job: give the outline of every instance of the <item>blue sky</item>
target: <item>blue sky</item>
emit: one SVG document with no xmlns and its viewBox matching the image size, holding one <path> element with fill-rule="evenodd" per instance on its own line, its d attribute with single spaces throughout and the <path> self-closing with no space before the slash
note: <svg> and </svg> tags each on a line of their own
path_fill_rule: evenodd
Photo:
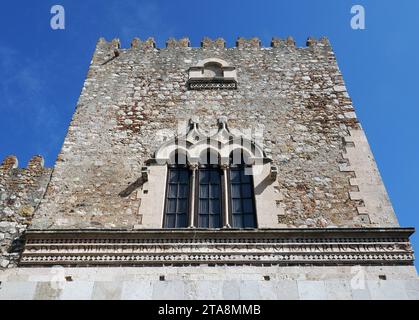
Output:
<svg viewBox="0 0 419 320">
<path fill-rule="evenodd" d="M 193 46 L 198 46 L 204 36 L 225 38 L 228 46 L 233 46 L 237 37 L 260 37 L 264 45 L 268 46 L 272 36 L 286 37 L 291 34 L 301 47 L 308 36 L 328 36 L 332 44 L 358 116 L 364 128 L 400 222 L 401 226 L 419 226 L 419 169 L 419 139 L 417 120 L 419 116 L 418 82 L 419 60 L 419 0 L 386 1 L 382 0 L 350 0 L 228 1 L 211 0 L 203 1 L 62 0 L 44 1 L 3 1 L 1 5 L 0 26 L 0 159 L 9 154 L 16 154 L 22 167 L 35 154 L 43 155 L 48 166 L 52 166 L 59 151 L 78 98 L 97 39 L 102 36 L 108 39 L 119 37 L 123 47 L 128 47 L 132 38 L 137 36 L 143 39 L 152 35 L 161 48 L 168 37 L 189 37 Z M 50 27 L 50 10 L 53 4 L 63 5 L 66 11 L 66 29 L 53 31 Z M 350 26 L 351 7 L 356 4 L 364 5 L 366 12 L 366 30 L 352 30 Z M 419 248 L 418 237 L 414 237 L 414 242 Z"/>
</svg>

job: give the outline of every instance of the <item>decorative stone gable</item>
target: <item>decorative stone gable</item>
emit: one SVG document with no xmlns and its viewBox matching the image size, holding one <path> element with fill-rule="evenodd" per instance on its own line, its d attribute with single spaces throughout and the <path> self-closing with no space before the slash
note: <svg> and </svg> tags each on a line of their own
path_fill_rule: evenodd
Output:
<svg viewBox="0 0 419 320">
<path fill-rule="evenodd" d="M 159 164 L 173 163 L 173 158 L 176 151 L 185 156 L 184 163 L 193 164 L 199 162 L 203 152 L 209 149 L 214 150 L 219 156 L 221 164 L 228 164 L 232 153 L 238 157 L 243 153 L 245 163 L 249 165 L 262 165 L 272 160 L 267 158 L 263 149 L 255 140 L 244 136 L 239 136 L 231 132 L 228 127 L 226 117 L 220 117 L 218 120 L 218 131 L 214 134 L 210 135 L 206 135 L 200 131 L 198 119 L 190 119 L 188 132 L 184 135 L 176 137 L 164 143 L 155 153 L 154 161 Z"/>
</svg>

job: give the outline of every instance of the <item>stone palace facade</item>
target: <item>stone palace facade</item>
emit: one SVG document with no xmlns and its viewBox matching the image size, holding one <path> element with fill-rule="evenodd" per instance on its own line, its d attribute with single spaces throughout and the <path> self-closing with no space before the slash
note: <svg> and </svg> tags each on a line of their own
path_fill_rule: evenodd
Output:
<svg viewBox="0 0 419 320">
<path fill-rule="evenodd" d="M 357 118 L 329 41 L 325 38 L 307 40 L 307 46 L 300 49 L 290 37 L 286 39 L 272 38 L 271 47 L 262 47 L 259 39 L 238 39 L 235 47 L 227 48 L 223 39 L 203 39 L 200 49 L 191 47 L 188 39 L 169 39 L 165 48 L 156 48 L 153 38 L 143 41 L 134 38 L 130 49 L 122 49 L 118 40 L 99 40 L 68 132 L 53 169 L 44 168 L 42 158 L 36 155 L 25 168 L 20 168 L 14 156 L 7 157 L 0 166 L 0 298 L 47 299 L 321 299 L 419 299 L 419 283 L 414 265 L 414 255 L 409 239 L 415 229 L 399 226 L 363 130 Z"/>
</svg>

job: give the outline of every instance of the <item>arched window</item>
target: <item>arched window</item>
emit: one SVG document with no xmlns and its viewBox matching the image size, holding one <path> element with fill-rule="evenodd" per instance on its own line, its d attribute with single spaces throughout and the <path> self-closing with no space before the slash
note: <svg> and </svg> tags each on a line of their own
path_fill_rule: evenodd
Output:
<svg viewBox="0 0 419 320">
<path fill-rule="evenodd" d="M 198 174 L 198 187 L 197 220 L 197 227 L 202 228 L 222 228 L 222 222 L 221 215 L 222 217 L 221 184 L 221 178 L 222 172 L 219 167 L 219 153 L 208 149 L 201 153 Z"/>
<path fill-rule="evenodd" d="M 171 158 L 172 161 L 168 164 L 168 171 L 167 182 L 166 199 L 164 221 L 164 228 L 185 228 L 188 226 L 189 208 L 190 180 L 190 171 L 186 165 L 185 158 L 186 160 L 186 155 L 176 151 Z"/>
<path fill-rule="evenodd" d="M 228 130 L 226 118 L 219 118 L 219 130 L 214 134 L 208 136 L 200 132 L 197 122 L 191 121 L 188 133 L 166 142 L 155 152 L 155 163 L 168 166 L 168 172 L 166 186 L 166 199 L 163 226 L 167 228 L 184 228 L 188 227 L 209 228 L 257 228 L 256 204 L 254 192 L 253 173 L 263 161 L 270 161 L 264 153 L 262 148 L 253 141 L 243 136 L 236 135 Z"/>
<path fill-rule="evenodd" d="M 231 219 L 231 226 L 234 228 L 255 228 L 257 224 L 256 219 L 256 214 L 253 188 L 253 177 L 251 173 L 251 167 L 246 165 L 245 156 L 243 153 L 242 149 L 239 150 L 241 156 L 237 157 L 237 152 L 233 151 L 230 156 L 229 185 L 229 192 Z M 239 157 L 239 161 L 235 160 Z"/>
<path fill-rule="evenodd" d="M 213 58 L 208 58 L 200 61 L 195 65 L 190 67 L 188 71 L 189 75 L 187 85 L 189 89 L 194 90 L 223 89 L 237 89 L 237 77 L 236 68 L 231 66 L 224 60 L 215 57 Z"/>
<path fill-rule="evenodd" d="M 222 78 L 223 76 L 223 72 L 221 64 L 220 64 L 216 62 L 209 62 L 204 65 L 203 72 L 203 76 L 206 78 L 217 78 L 215 77 Z"/>
</svg>

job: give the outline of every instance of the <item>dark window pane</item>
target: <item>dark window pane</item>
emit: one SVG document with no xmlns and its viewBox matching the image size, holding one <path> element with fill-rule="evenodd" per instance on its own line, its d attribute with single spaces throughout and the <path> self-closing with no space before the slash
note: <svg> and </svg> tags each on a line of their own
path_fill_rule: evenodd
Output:
<svg viewBox="0 0 419 320">
<path fill-rule="evenodd" d="M 238 183 L 236 182 L 240 182 L 240 171 L 238 170 L 231 170 L 230 173 L 230 178 L 231 182 Z"/>
<path fill-rule="evenodd" d="M 189 172 L 185 169 L 186 170 L 181 170 L 179 173 L 179 182 L 183 182 L 184 183 L 188 181 L 189 177 Z"/>
<path fill-rule="evenodd" d="M 166 227 L 169 228 L 173 228 L 175 227 L 175 223 L 176 215 L 174 214 L 166 214 Z"/>
<path fill-rule="evenodd" d="M 218 170 L 211 170 L 210 179 L 210 183 L 213 184 L 219 184 L 220 182 L 220 174 Z"/>
<path fill-rule="evenodd" d="M 176 227 L 179 228 L 183 228 L 187 227 L 187 215 L 185 214 L 179 214 L 181 215 L 177 215 L 177 223 Z"/>
<path fill-rule="evenodd" d="M 242 216 L 241 214 L 237 215 L 238 214 L 233 214 L 233 227 L 236 228 L 241 228 L 243 227 L 242 220 Z"/>
<path fill-rule="evenodd" d="M 201 228 L 207 228 L 209 227 L 208 222 L 209 216 L 207 215 L 199 215 L 199 221 L 198 221 L 200 229 Z"/>
<path fill-rule="evenodd" d="M 209 213 L 214 215 L 215 214 L 220 214 L 220 201 L 217 199 L 213 199 L 209 200 L 209 202 L 210 206 L 209 207 Z"/>
<path fill-rule="evenodd" d="M 208 198 L 208 192 L 209 186 L 205 184 L 201 184 L 199 187 L 199 197 L 202 198 Z"/>
<path fill-rule="evenodd" d="M 210 185 L 210 190 L 209 197 L 215 199 L 213 198 L 217 198 L 217 200 L 220 196 L 220 190 L 219 185 L 215 184 L 214 185 Z"/>
<path fill-rule="evenodd" d="M 232 184 L 231 187 L 231 194 L 232 198 L 240 198 L 240 184 Z"/>
<path fill-rule="evenodd" d="M 178 180 L 178 171 L 176 170 L 170 170 L 169 175 L 169 182 L 177 182 Z"/>
<path fill-rule="evenodd" d="M 221 196 L 220 191 L 220 184 L 221 178 L 219 169 L 210 169 L 204 168 L 199 170 L 199 197 L 198 212 L 199 216 L 198 221 L 198 227 L 207 228 L 218 228 L 221 218 L 220 200 Z M 213 216 L 217 216 L 219 218 L 210 217 L 209 215 Z"/>
<path fill-rule="evenodd" d="M 245 198 L 251 198 L 252 196 L 252 191 L 251 184 L 242 184 L 242 197 Z"/>
<path fill-rule="evenodd" d="M 243 199 L 243 212 L 246 213 L 253 213 L 253 203 L 252 199 Z"/>
<path fill-rule="evenodd" d="M 168 198 L 176 198 L 177 196 L 177 184 L 169 184 L 168 189 Z"/>
<path fill-rule="evenodd" d="M 241 181 L 245 183 L 250 183 L 251 181 L 251 177 L 252 177 L 250 170 L 251 169 L 247 170 L 246 171 L 244 167 L 241 171 Z M 249 174 L 246 174 L 247 173 Z"/>
<path fill-rule="evenodd" d="M 179 198 L 187 198 L 188 196 L 189 189 L 189 185 L 187 184 L 180 184 L 179 187 L 178 194 Z"/>
<path fill-rule="evenodd" d="M 200 183 L 206 183 L 206 185 L 209 181 L 209 172 L 206 170 L 200 170 L 199 173 L 200 182 L 199 180 Z"/>
<path fill-rule="evenodd" d="M 199 214 L 208 214 L 208 209 L 209 211 L 208 204 L 208 200 L 204 199 L 200 199 L 199 204 Z"/>
<path fill-rule="evenodd" d="M 176 206 L 177 200 L 175 199 L 168 199 L 167 202 L 167 213 L 176 213 Z"/>
<path fill-rule="evenodd" d="M 243 227 L 251 228 L 255 227 L 254 220 L 254 215 L 252 214 L 245 214 L 244 217 L 244 225 Z"/>
<path fill-rule="evenodd" d="M 256 228 L 256 218 L 254 206 L 254 194 L 252 181 L 253 175 L 244 173 L 251 173 L 250 167 L 248 171 L 244 166 L 237 166 L 231 169 L 230 174 L 230 198 L 232 218 L 232 227 L 237 228 Z"/>
<path fill-rule="evenodd" d="M 187 227 L 188 223 L 189 192 L 189 170 L 182 167 L 176 167 L 172 168 L 169 168 L 168 177 L 167 192 L 165 210 L 165 222 L 164 227 L 169 228 L 182 228 Z"/>
<path fill-rule="evenodd" d="M 220 220 L 220 216 L 218 215 L 210 215 L 209 220 L 210 218 L 210 227 L 213 228 L 219 228 L 221 227 Z"/>
<path fill-rule="evenodd" d="M 177 213 L 179 214 L 188 212 L 187 211 L 187 206 L 188 204 L 186 199 L 179 199 L 178 202 Z"/>
<path fill-rule="evenodd" d="M 242 211 L 241 199 L 232 199 L 232 213 L 241 213 Z"/>
</svg>

